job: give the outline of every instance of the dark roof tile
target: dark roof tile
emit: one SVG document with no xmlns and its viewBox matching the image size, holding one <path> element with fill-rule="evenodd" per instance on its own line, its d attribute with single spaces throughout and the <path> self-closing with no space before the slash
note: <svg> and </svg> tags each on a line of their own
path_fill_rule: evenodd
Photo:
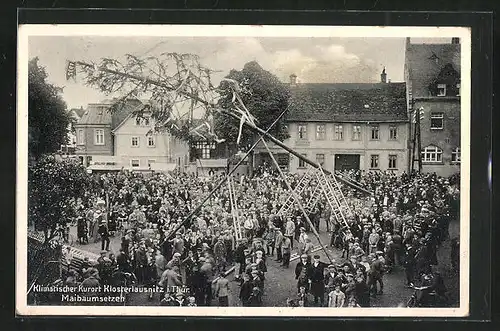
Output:
<svg viewBox="0 0 500 331">
<path fill-rule="evenodd" d="M 406 51 L 406 63 L 411 83 L 411 91 L 413 97 L 428 97 L 432 95 L 429 90 L 429 86 L 447 64 L 451 64 L 455 70 L 459 73 L 461 68 L 460 57 L 460 44 L 408 44 Z"/>
<path fill-rule="evenodd" d="M 101 103 L 90 103 L 78 122 L 78 125 L 109 125 L 113 131 L 128 115 L 137 110 L 143 104 L 140 100 L 130 99 L 122 107 L 118 106 L 116 110 L 112 112 L 111 107 L 116 100 L 106 100 Z"/>
<path fill-rule="evenodd" d="M 316 84 L 301 84 L 290 87 L 292 95 L 290 109 L 286 119 L 291 122 L 312 121 L 344 122 L 349 121 L 407 121 L 406 87 L 404 83 L 350 83 Z"/>
</svg>

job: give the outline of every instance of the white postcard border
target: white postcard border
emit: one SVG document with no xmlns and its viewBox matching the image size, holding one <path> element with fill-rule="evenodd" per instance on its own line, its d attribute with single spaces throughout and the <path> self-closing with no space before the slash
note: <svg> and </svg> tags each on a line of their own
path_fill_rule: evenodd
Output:
<svg viewBox="0 0 500 331">
<path fill-rule="evenodd" d="M 202 317 L 247 316 L 305 317 L 462 317 L 469 314 L 470 227 L 470 143 L 471 45 L 470 27 L 437 27 L 309 26 L 189 25 L 68 25 L 32 24 L 19 26 L 18 33 L 17 119 L 17 174 L 16 199 L 16 314 L 30 316 L 44 315 L 115 316 L 198 316 Z M 147 307 L 123 306 L 117 307 L 95 306 L 27 306 L 27 252 L 28 154 L 28 40 L 29 36 L 78 36 L 143 36 L 268 37 L 391 37 L 446 38 L 459 37 L 461 42 L 461 147 L 460 256 L 460 307 L 454 308 L 333 308 L 239 307 Z"/>
</svg>

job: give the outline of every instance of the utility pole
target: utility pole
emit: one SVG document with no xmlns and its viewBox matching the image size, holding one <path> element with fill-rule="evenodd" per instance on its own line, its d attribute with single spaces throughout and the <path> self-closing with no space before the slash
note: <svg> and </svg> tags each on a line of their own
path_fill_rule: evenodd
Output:
<svg viewBox="0 0 500 331">
<path fill-rule="evenodd" d="M 414 108 L 415 102 L 412 97 L 412 122 L 414 122 L 414 129 L 412 143 L 412 155 L 411 172 L 415 171 L 415 161 L 418 165 L 418 171 L 420 172 L 422 171 L 421 142 L 421 121 L 424 115 L 424 111 L 423 107 L 416 109 Z"/>
</svg>

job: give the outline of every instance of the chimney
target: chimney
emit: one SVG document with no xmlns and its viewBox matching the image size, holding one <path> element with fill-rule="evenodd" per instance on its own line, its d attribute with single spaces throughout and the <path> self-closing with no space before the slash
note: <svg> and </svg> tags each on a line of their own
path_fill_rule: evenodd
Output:
<svg viewBox="0 0 500 331">
<path fill-rule="evenodd" d="M 297 85 L 297 75 L 293 74 L 292 74 L 289 76 L 290 80 L 290 85 L 295 86 L 293 85 Z"/>
<path fill-rule="evenodd" d="M 381 83 L 387 83 L 387 76 L 385 66 L 384 66 L 383 70 L 380 76 L 381 78 Z"/>
<path fill-rule="evenodd" d="M 460 38 L 456 37 L 454 37 L 451 39 L 451 43 L 454 44 L 460 44 Z"/>
</svg>

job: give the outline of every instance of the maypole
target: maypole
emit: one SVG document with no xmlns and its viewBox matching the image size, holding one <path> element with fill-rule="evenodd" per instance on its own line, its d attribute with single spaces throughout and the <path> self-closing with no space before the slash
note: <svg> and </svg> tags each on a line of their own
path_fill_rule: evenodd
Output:
<svg viewBox="0 0 500 331">
<path fill-rule="evenodd" d="M 158 72 L 147 67 L 145 61 L 129 55 L 128 69 L 132 71 L 137 69 L 141 74 L 125 72 L 126 69 L 118 70 L 119 67 L 126 68 L 115 60 L 104 60 L 100 66 L 80 61 L 71 61 L 67 63 L 66 72 L 67 79 L 75 78 L 78 65 L 87 75 L 87 83 L 98 87 L 107 92 L 114 92 L 119 91 L 128 83 L 135 86 L 122 100 L 129 96 L 139 94 L 138 90 L 151 93 L 151 98 L 157 101 L 166 98 L 172 98 L 167 100 L 171 104 L 177 102 L 178 95 L 191 101 L 190 113 L 197 102 L 206 108 L 207 112 L 216 111 L 240 122 L 240 133 L 243 126 L 247 127 L 260 137 L 226 176 L 230 176 L 237 168 L 250 154 L 260 141 L 265 138 L 306 163 L 317 169 L 321 169 L 324 173 L 331 174 L 328 170 L 322 168 L 322 166 L 306 158 L 271 135 L 269 131 L 285 113 L 286 108 L 268 129 L 264 130 L 257 126 L 254 118 L 245 106 L 239 94 L 238 82 L 226 79 L 232 84 L 233 100 L 233 109 L 223 109 L 215 102 L 207 100 L 207 93 L 216 92 L 210 81 L 209 70 L 200 66 L 196 61 L 193 69 L 183 62 L 196 57 L 188 54 L 180 54 L 166 53 L 168 59 L 175 59 L 177 73 L 172 76 L 162 76 L 162 69 L 165 73 L 166 66 L 161 65 L 158 59 Z M 166 237 L 167 241 L 200 210 L 203 205 L 225 182 L 226 178 L 218 183 L 212 190 L 188 216 Z M 179 127 L 170 119 L 173 114 L 169 113 L 167 118 L 160 116 L 159 125 L 168 125 L 172 130 Z M 344 183 L 370 195 L 373 193 L 360 186 L 337 175 L 333 174 L 338 179 Z M 144 68 L 148 69 L 151 75 L 156 75 L 161 79 L 153 79 L 143 74 Z M 208 84 L 201 77 L 194 74 L 192 70 L 197 70 L 198 74 L 204 73 Z M 185 86 L 193 83 L 189 90 Z M 159 90 L 152 87 L 159 87 Z"/>
</svg>

